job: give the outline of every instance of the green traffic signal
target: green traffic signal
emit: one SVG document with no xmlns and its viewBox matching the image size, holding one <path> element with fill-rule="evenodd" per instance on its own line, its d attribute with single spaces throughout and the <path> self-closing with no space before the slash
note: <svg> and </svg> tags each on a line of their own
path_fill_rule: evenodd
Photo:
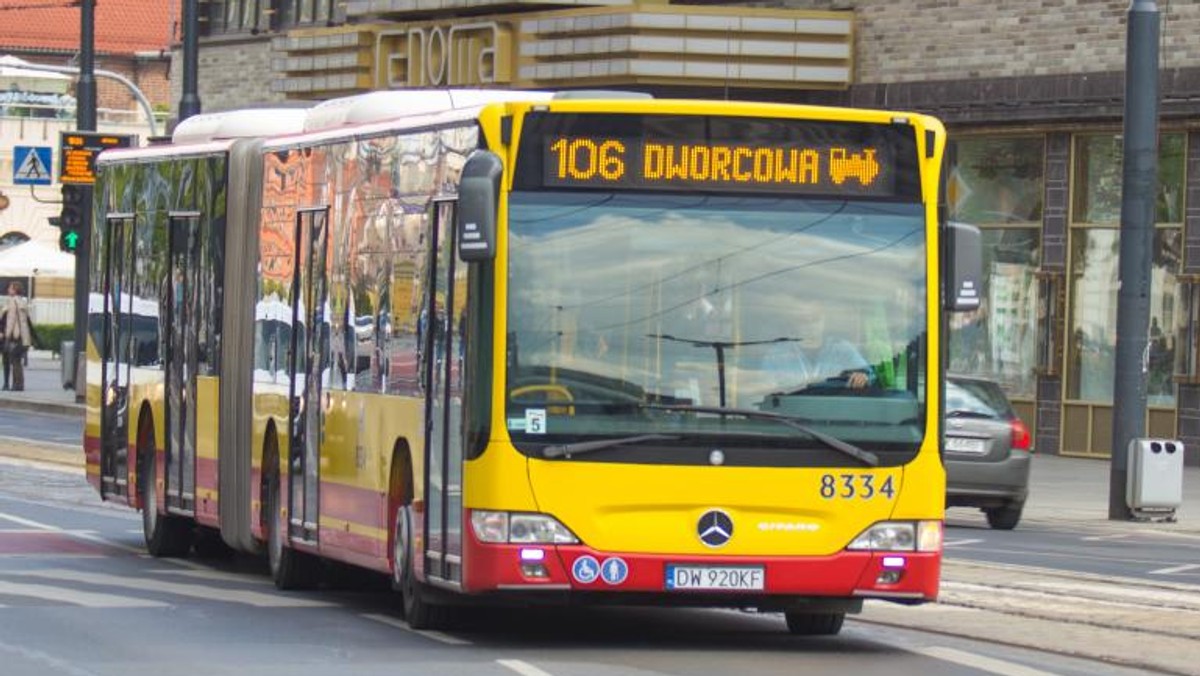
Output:
<svg viewBox="0 0 1200 676">
<path fill-rule="evenodd" d="M 83 230 L 88 224 L 91 201 L 91 186 L 80 184 L 62 184 L 62 210 L 57 224 L 61 231 L 59 242 L 61 250 L 70 253 L 75 253 L 79 245 Z"/>
<path fill-rule="evenodd" d="M 77 248 L 80 237 L 80 233 L 73 231 L 68 231 L 64 230 L 60 235 L 60 239 L 59 242 L 61 250 L 70 253 L 75 253 Z"/>
</svg>

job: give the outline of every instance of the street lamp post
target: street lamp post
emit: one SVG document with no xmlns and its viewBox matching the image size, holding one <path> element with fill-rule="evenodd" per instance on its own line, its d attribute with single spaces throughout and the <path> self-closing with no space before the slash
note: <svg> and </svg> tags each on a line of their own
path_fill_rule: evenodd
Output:
<svg viewBox="0 0 1200 676">
<path fill-rule="evenodd" d="M 1123 163 L 1116 350 L 1115 355 L 1113 427 L 1109 495 L 1109 520 L 1129 520 L 1134 517 L 1126 501 L 1128 470 L 1128 448 L 1131 441 L 1144 435 L 1147 398 L 1148 342 L 1151 278 L 1150 261 L 1152 255 L 1158 156 L 1157 147 L 1159 28 L 1159 13 L 1154 0 L 1133 0 L 1128 11 Z"/>
</svg>

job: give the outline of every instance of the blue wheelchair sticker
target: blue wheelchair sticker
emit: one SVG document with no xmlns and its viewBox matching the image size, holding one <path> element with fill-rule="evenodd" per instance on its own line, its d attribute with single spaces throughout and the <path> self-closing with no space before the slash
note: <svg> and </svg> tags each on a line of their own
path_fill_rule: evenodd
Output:
<svg viewBox="0 0 1200 676">
<path fill-rule="evenodd" d="M 596 581 L 600 574 L 600 566 L 596 559 L 589 555 L 584 555 L 576 559 L 572 566 L 572 575 L 576 581 L 582 584 L 589 584 Z"/>
</svg>

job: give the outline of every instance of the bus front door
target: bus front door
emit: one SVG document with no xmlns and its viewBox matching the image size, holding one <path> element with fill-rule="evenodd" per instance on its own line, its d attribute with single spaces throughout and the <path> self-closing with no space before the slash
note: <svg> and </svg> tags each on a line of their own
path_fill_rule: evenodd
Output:
<svg viewBox="0 0 1200 676">
<path fill-rule="evenodd" d="M 424 565 L 425 577 L 461 584 L 463 511 L 462 506 L 462 485 L 463 440 L 462 427 L 463 367 L 468 266 L 457 259 L 455 253 L 454 214 L 455 202 L 438 200 L 433 205 L 433 238 L 429 262 L 426 304 L 426 323 L 424 373 L 426 387 L 425 516 L 426 547 Z"/>
<path fill-rule="evenodd" d="M 310 541 L 316 541 L 318 524 L 319 451 L 322 434 L 323 382 L 327 361 L 328 319 L 327 315 L 328 281 L 328 209 L 322 208 L 300 210 L 297 214 L 295 235 L 298 264 L 293 274 L 292 299 L 292 327 L 289 371 L 291 375 L 288 467 L 290 488 L 288 508 L 290 536 Z"/>
<path fill-rule="evenodd" d="M 165 327 L 167 348 L 166 401 L 166 438 L 165 503 L 169 511 L 193 512 L 195 505 L 196 426 L 196 383 L 198 364 L 199 212 L 169 214 L 169 280 L 166 298 L 167 314 Z"/>
<path fill-rule="evenodd" d="M 100 444 L 101 496 L 129 496 L 128 482 L 129 422 L 130 345 L 132 338 L 132 281 L 134 250 L 132 242 L 135 221 L 131 215 L 115 214 L 106 218 L 103 257 L 103 313 L 104 320 L 99 348 L 102 354 L 101 395 L 102 407 Z"/>
</svg>

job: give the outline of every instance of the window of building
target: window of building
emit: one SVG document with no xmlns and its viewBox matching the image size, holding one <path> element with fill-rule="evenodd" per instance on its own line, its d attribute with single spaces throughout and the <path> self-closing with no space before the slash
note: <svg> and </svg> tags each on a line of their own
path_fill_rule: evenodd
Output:
<svg viewBox="0 0 1200 676">
<path fill-rule="evenodd" d="M 1112 403 L 1114 387 L 1119 259 L 1122 170 L 1122 152 L 1120 136 L 1106 134 L 1078 136 L 1075 143 L 1075 169 L 1070 240 L 1069 324 L 1067 341 L 1066 398 L 1099 403 Z M 1173 376 L 1175 311 L 1183 242 L 1181 229 L 1185 162 L 1185 137 L 1181 134 L 1164 134 L 1160 140 L 1158 189 L 1150 275 L 1150 313 L 1148 367 L 1148 405 L 1172 406 L 1176 403 Z"/>
<path fill-rule="evenodd" d="M 1044 140 L 1043 136 L 964 138 L 952 142 L 949 150 L 950 174 L 947 191 L 951 219 L 979 225 L 983 232 L 984 289 L 982 306 L 979 311 L 952 316 L 949 368 L 954 372 L 985 377 L 999 382 L 1011 396 L 1034 397 L 1036 383 L 1033 366 L 1036 362 L 1037 336 L 1037 280 L 1035 275 L 1040 257 L 1040 240 L 1043 196 Z"/>
</svg>

